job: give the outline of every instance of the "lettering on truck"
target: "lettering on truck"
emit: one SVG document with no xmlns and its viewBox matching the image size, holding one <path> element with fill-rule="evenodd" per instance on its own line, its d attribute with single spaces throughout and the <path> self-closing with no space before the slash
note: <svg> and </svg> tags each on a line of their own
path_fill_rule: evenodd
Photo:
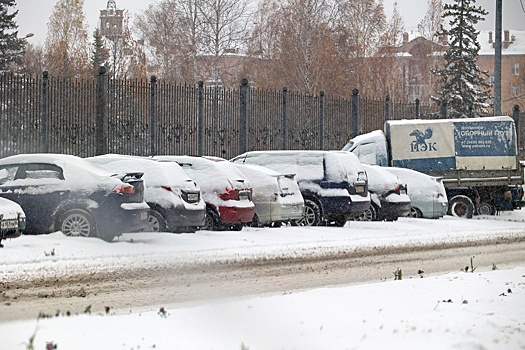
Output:
<svg viewBox="0 0 525 350">
<path fill-rule="evenodd" d="M 416 129 L 412 131 L 409 135 L 415 137 L 415 140 L 411 142 L 411 152 L 418 152 L 437 151 L 436 142 L 428 142 L 429 139 L 432 138 L 433 132 L 432 128 L 427 128 L 424 132 L 420 130 Z"/>
</svg>

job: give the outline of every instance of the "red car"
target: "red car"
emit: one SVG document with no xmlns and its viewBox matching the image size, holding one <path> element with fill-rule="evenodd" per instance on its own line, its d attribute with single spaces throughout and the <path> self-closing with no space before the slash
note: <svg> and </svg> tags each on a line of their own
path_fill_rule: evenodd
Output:
<svg viewBox="0 0 525 350">
<path fill-rule="evenodd" d="M 196 183 L 200 187 L 203 198 L 206 204 L 206 217 L 204 226 L 200 229 L 211 230 L 241 230 L 244 225 L 251 224 L 255 210 L 255 206 L 252 200 L 252 188 L 241 171 L 237 169 L 235 165 L 221 158 L 211 157 L 179 156 L 157 156 L 156 158 L 162 161 L 172 161 L 177 162 Z"/>
</svg>

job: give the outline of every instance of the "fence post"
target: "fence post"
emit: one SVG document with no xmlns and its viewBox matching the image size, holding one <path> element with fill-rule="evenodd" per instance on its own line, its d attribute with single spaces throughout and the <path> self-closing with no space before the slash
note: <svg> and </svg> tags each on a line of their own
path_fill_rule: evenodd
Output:
<svg viewBox="0 0 525 350">
<path fill-rule="evenodd" d="M 284 87 L 283 90 L 282 111 L 282 149 L 284 150 L 288 150 L 288 91 L 287 87 Z"/>
<path fill-rule="evenodd" d="M 522 135 L 520 116 L 520 109 L 519 105 L 514 105 L 513 108 L 513 117 L 515 124 L 517 138 L 517 142 L 518 154 L 521 160 L 521 158 L 523 150 L 522 144 L 521 144 L 523 133 Z"/>
<path fill-rule="evenodd" d="M 440 118 L 443 119 L 447 119 L 447 100 L 443 100 L 441 101 Z"/>
<path fill-rule="evenodd" d="M 152 75 L 150 79 L 151 85 L 151 114 L 150 116 L 151 120 L 150 137 L 151 135 L 150 148 L 150 155 L 155 156 L 157 152 L 156 142 L 157 140 L 156 129 L 157 119 L 156 112 L 157 78 L 155 75 Z"/>
<path fill-rule="evenodd" d="M 324 103 L 325 95 L 324 91 L 320 91 L 320 102 L 319 129 L 319 135 L 320 145 L 319 149 L 322 150 L 324 149 Z"/>
<path fill-rule="evenodd" d="M 352 90 L 352 104 L 351 102 L 352 108 L 352 137 L 355 137 L 359 135 L 361 127 L 360 126 L 360 103 L 359 90 L 356 88 Z"/>
<path fill-rule="evenodd" d="M 244 153 L 248 151 L 248 95 L 249 91 L 248 84 L 248 80 L 245 78 L 241 79 L 240 92 L 240 125 L 239 150 L 239 154 Z"/>
<path fill-rule="evenodd" d="M 98 72 L 96 88 L 97 92 L 96 111 L 96 150 L 95 148 L 96 155 L 99 155 L 108 153 L 107 132 L 108 128 L 107 111 L 107 103 L 106 80 L 105 81 L 106 68 L 101 65 Z"/>
<path fill-rule="evenodd" d="M 385 121 L 389 121 L 390 119 L 390 112 L 391 104 L 390 97 L 391 96 L 387 95 L 385 101 Z"/>
<path fill-rule="evenodd" d="M 43 71 L 43 89 L 42 112 L 42 124 L 41 145 L 41 149 L 43 153 L 49 153 L 49 84 L 49 75 L 48 71 Z"/>
<path fill-rule="evenodd" d="M 418 119 L 420 118 L 420 101 L 421 100 L 417 99 L 415 101 L 415 118 Z"/>
<path fill-rule="evenodd" d="M 204 82 L 199 80 L 198 85 L 198 141 L 198 155 L 203 157 L 204 153 L 204 116 L 203 114 L 204 110 L 203 106 L 204 102 L 203 94 L 204 92 Z"/>
</svg>

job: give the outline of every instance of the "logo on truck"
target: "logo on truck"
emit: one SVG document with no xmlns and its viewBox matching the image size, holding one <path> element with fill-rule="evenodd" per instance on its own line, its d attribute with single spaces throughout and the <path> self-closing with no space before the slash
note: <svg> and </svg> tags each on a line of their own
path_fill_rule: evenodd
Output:
<svg viewBox="0 0 525 350">
<path fill-rule="evenodd" d="M 427 128 L 424 132 L 417 129 L 412 131 L 409 135 L 415 137 L 415 140 L 411 142 L 411 152 L 420 152 L 433 151 L 437 151 L 436 142 L 427 142 L 432 137 L 433 133 L 432 128 Z"/>
</svg>

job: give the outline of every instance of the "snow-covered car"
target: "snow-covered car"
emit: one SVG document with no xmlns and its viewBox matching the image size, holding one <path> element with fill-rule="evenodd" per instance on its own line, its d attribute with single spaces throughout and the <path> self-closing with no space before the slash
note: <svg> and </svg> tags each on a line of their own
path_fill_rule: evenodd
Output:
<svg viewBox="0 0 525 350">
<path fill-rule="evenodd" d="M 303 215 L 304 205 L 304 200 L 302 196 L 298 185 L 294 178 L 296 174 L 282 174 L 266 167 L 255 165 L 246 165 L 234 163 L 246 177 L 253 188 L 252 199 L 255 205 L 255 213 L 252 222 L 252 226 L 256 227 L 261 226 L 268 226 L 279 227 L 282 223 L 289 222 L 294 222 L 301 219 Z"/>
<path fill-rule="evenodd" d="M 59 154 L 23 154 L 0 159 L 0 196 L 18 203 L 28 217 L 24 233 L 37 234 L 59 231 L 68 236 L 94 236 L 110 241 L 116 236 L 126 232 L 141 231 L 146 225 L 149 208 L 144 199 L 144 188 L 140 173 L 124 173 L 116 175 L 76 156 Z"/>
<path fill-rule="evenodd" d="M 232 164 L 221 158 L 207 157 L 166 155 L 164 156 L 156 156 L 153 158 L 167 162 L 176 162 L 185 170 L 189 177 L 195 181 L 200 188 L 203 200 L 206 204 L 206 213 L 205 224 L 200 228 L 206 230 L 241 230 L 243 226 L 251 223 L 255 212 L 255 206 L 252 200 L 252 189 L 249 182 L 239 169 Z"/>
<path fill-rule="evenodd" d="M 411 211 L 411 199 L 407 193 L 407 186 L 396 176 L 389 172 L 385 168 L 373 165 L 361 164 L 367 173 L 368 179 L 368 187 L 371 199 L 371 207 L 361 215 L 354 220 L 361 221 L 392 221 L 396 220 L 400 217 L 408 216 Z"/>
<path fill-rule="evenodd" d="M 440 178 L 434 177 L 428 175 L 414 170 L 395 167 L 385 167 L 384 169 L 395 175 L 402 181 L 407 184 L 408 193 L 411 200 L 411 217 L 420 218 L 430 218 L 434 219 L 443 217 L 447 213 L 448 205 L 447 195 L 443 184 Z"/>
<path fill-rule="evenodd" d="M 14 202 L 1 197 L 0 198 L 0 248 L 4 247 L 1 242 L 8 238 L 15 238 L 20 236 L 25 228 L 26 224 L 26 217 L 24 212 L 20 205 Z"/>
<path fill-rule="evenodd" d="M 144 199 L 151 208 L 148 218 L 148 231 L 166 231 L 179 233 L 184 232 L 194 233 L 200 227 L 204 225 L 206 206 L 201 196 L 201 192 L 196 184 L 176 162 L 162 162 L 149 158 L 110 154 L 86 158 L 90 162 L 112 172 L 140 171 L 144 173 L 145 188 Z"/>
<path fill-rule="evenodd" d="M 356 156 L 350 152 L 338 151 L 328 151 L 284 150 L 282 151 L 254 151 L 245 153 L 235 157 L 230 161 L 239 164 L 253 164 L 267 167 L 281 173 L 295 173 L 298 184 L 305 202 L 304 217 L 298 222 L 302 225 L 313 226 L 329 223 L 341 226 L 347 221 L 359 216 L 370 207 L 370 197 L 368 191 L 368 182 L 365 172 Z"/>
</svg>

